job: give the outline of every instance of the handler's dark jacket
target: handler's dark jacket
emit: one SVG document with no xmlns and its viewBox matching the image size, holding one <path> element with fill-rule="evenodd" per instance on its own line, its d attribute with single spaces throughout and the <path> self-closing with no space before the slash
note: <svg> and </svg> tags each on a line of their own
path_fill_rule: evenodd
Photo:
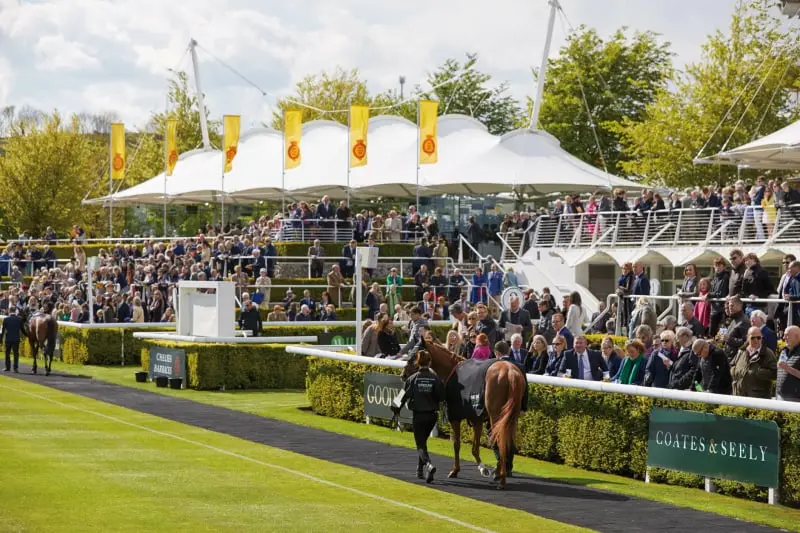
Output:
<svg viewBox="0 0 800 533">
<path fill-rule="evenodd" d="M 409 409 L 415 412 L 434 412 L 438 411 L 439 405 L 445 398 L 445 389 L 443 384 L 439 377 L 429 369 L 423 368 L 416 373 L 409 377 L 404 386 L 405 394 L 403 400 L 404 404 L 407 401 Z"/>
</svg>

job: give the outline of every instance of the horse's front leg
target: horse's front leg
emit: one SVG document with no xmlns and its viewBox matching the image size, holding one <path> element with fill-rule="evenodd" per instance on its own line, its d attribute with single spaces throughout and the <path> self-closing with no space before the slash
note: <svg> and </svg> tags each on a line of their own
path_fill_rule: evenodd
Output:
<svg viewBox="0 0 800 533">
<path fill-rule="evenodd" d="M 456 478 L 460 470 L 460 462 L 461 428 L 461 421 L 450 421 L 451 431 L 451 438 L 453 443 L 454 457 L 454 464 L 453 468 L 448 475 L 449 478 Z"/>
<path fill-rule="evenodd" d="M 482 425 L 480 420 L 474 420 L 469 423 L 471 423 L 473 430 L 472 451 L 473 457 L 478 467 L 479 472 L 482 477 L 490 477 L 492 473 L 491 469 L 482 462 L 480 455 L 480 448 L 482 433 Z"/>
</svg>

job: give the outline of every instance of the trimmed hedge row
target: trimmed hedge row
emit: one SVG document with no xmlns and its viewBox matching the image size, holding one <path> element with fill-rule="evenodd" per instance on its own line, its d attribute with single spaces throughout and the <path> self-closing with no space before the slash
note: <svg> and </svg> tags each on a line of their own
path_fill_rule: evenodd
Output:
<svg viewBox="0 0 800 533">
<path fill-rule="evenodd" d="M 148 371 L 149 363 L 149 351 L 152 346 L 159 346 L 185 350 L 187 358 L 188 387 L 202 390 L 237 389 L 303 389 L 307 370 L 307 360 L 306 356 L 287 354 L 283 344 L 250 345 L 246 344 L 214 344 L 144 340 L 141 347 L 141 368 Z"/>
<path fill-rule="evenodd" d="M 781 502 L 797 507 L 800 502 L 800 415 L 731 407 L 722 407 L 686 402 L 666 401 L 620 394 L 603 393 L 534 384 L 530 384 L 528 409 L 519 420 L 518 446 L 521 454 L 582 469 L 604 472 L 644 479 L 646 467 L 649 414 L 653 406 L 708 412 L 726 416 L 774 420 L 781 427 Z M 394 373 L 398 371 L 309 357 L 306 391 L 313 411 L 321 415 L 363 422 L 363 376 L 366 371 Z M 716 484 L 720 493 L 766 501 L 767 490 L 753 485 L 717 479 Z M 651 480 L 692 487 L 703 487 L 703 477 L 694 475 L 651 468 Z M 465 430 L 461 438 L 471 442 L 471 433 Z M 448 434 L 450 428 L 440 428 Z"/>
<path fill-rule="evenodd" d="M 137 331 L 162 332 L 171 330 L 155 324 L 152 328 L 126 329 L 88 329 L 59 325 L 58 331 L 61 338 L 61 355 L 62 361 L 69 364 L 110 366 L 122 364 L 123 350 L 125 365 L 140 365 L 140 359 L 141 347 L 143 340 L 134 338 L 133 333 Z M 31 354 L 27 340 L 20 343 L 20 356 L 30 358 Z"/>
</svg>

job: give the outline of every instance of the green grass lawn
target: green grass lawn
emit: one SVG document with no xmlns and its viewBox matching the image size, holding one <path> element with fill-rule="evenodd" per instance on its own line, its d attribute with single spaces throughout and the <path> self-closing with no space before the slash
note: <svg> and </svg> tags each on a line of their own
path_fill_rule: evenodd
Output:
<svg viewBox="0 0 800 533">
<path fill-rule="evenodd" d="M 408 433 L 401 433 L 377 426 L 373 426 L 320 416 L 303 407 L 309 406 L 303 391 L 222 392 L 158 389 L 153 383 L 137 384 L 134 380 L 135 368 L 77 366 L 54 363 L 54 368 L 64 371 L 89 375 L 101 380 L 242 411 L 352 436 L 410 448 L 414 448 L 413 437 Z M 519 456 L 515 461 L 515 470 L 542 478 L 562 481 L 710 512 L 794 531 L 800 531 L 800 510 L 770 505 L 678 486 L 651 484 L 616 475 L 587 471 Z M 452 457 L 452 445 L 446 439 L 434 439 L 429 442 L 430 451 Z M 462 459 L 472 460 L 468 451 L 462 445 Z M 484 449 L 483 455 L 487 460 L 491 458 L 491 452 Z M 447 470 L 450 465 L 440 465 L 440 470 Z"/>
<path fill-rule="evenodd" d="M 437 491 L 421 484 L 405 482 L 280 450 L 5 377 L 0 377 L 0 531 L 115 531 L 349 531 L 548 531 L 557 532 L 586 531 L 525 513 Z M 297 394 L 280 394 L 278 404 L 296 398 Z"/>
</svg>

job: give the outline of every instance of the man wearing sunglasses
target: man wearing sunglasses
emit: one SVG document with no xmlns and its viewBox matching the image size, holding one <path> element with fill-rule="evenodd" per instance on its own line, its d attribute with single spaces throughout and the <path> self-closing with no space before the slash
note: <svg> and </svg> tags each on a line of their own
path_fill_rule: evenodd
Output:
<svg viewBox="0 0 800 533">
<path fill-rule="evenodd" d="M 759 327 L 751 327 L 748 331 L 747 344 L 740 349 L 731 367 L 731 374 L 733 381 L 733 395 L 763 398 L 771 398 L 772 382 L 776 379 L 777 367 L 777 359 L 774 352 L 764 344 L 763 333 Z"/>
</svg>

